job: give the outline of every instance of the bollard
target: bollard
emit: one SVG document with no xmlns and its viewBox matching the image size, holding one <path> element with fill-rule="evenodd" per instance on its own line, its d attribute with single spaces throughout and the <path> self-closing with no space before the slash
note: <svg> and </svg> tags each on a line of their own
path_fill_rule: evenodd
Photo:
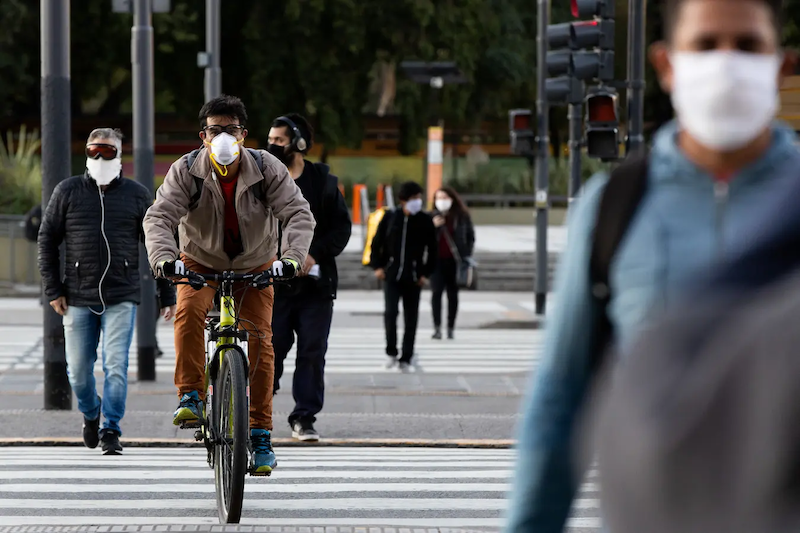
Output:
<svg viewBox="0 0 800 533">
<path fill-rule="evenodd" d="M 385 185 L 379 183 L 376 196 L 376 209 L 380 209 L 384 206 L 385 194 Z"/>
<path fill-rule="evenodd" d="M 362 203 L 361 199 L 362 191 L 367 191 L 367 186 L 363 184 L 354 184 L 353 187 L 352 214 L 352 218 L 353 224 L 361 225 L 363 216 L 362 213 Z"/>
</svg>

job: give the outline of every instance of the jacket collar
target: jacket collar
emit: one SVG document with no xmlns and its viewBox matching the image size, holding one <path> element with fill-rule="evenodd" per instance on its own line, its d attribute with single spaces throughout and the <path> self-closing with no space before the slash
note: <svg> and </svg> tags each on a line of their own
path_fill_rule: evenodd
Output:
<svg viewBox="0 0 800 533">
<path fill-rule="evenodd" d="M 240 158 L 239 180 L 248 188 L 265 179 L 254 158 L 246 148 L 242 146 L 242 151 Z M 213 168 L 210 159 L 208 149 L 204 146 L 198 154 L 192 166 L 189 170 L 190 174 L 203 179 L 210 179 Z"/>
<path fill-rule="evenodd" d="M 124 177 L 122 172 L 120 172 L 120 175 L 116 178 L 108 185 L 106 187 L 106 191 L 115 189 L 120 186 Z M 84 170 L 83 178 L 85 183 L 94 187 L 96 186 L 94 179 L 90 177 L 87 170 Z"/>
</svg>

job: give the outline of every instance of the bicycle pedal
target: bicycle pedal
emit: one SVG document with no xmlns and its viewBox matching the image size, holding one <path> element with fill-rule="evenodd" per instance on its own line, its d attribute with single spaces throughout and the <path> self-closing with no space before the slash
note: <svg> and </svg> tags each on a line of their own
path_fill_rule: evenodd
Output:
<svg viewBox="0 0 800 533">
<path fill-rule="evenodd" d="M 180 429 L 197 429 L 201 428 L 201 424 L 200 420 L 184 420 L 186 421 L 181 421 L 180 425 Z"/>
<path fill-rule="evenodd" d="M 271 476 L 272 472 L 273 471 L 265 472 L 258 472 L 250 471 L 250 475 L 254 477 L 267 477 Z"/>
</svg>

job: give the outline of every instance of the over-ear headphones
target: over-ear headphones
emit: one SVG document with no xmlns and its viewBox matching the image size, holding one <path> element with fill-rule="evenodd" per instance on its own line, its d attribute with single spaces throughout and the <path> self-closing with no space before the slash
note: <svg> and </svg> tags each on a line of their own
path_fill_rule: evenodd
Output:
<svg viewBox="0 0 800 533">
<path fill-rule="evenodd" d="M 307 141 L 303 137 L 301 132 L 297 126 L 292 120 L 285 116 L 281 116 L 274 121 L 281 122 L 287 125 L 293 131 L 293 137 L 290 145 L 296 152 L 304 152 L 308 146 Z"/>
</svg>

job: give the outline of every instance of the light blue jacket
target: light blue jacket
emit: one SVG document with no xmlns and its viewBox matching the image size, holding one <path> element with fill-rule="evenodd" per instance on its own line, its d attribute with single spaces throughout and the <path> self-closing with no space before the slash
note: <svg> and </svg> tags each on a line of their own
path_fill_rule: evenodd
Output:
<svg viewBox="0 0 800 533">
<path fill-rule="evenodd" d="M 793 174 L 800 179 L 800 157 L 794 132 L 778 122 L 773 126 L 773 141 L 766 155 L 734 176 L 728 183 L 719 182 L 685 158 L 676 143 L 677 125 L 673 122 L 658 130 L 649 158 L 648 189 L 611 266 L 609 276 L 612 298 L 608 309 L 617 340 L 623 347 L 642 326 L 648 315 L 669 305 L 687 283 L 708 272 L 726 252 L 742 246 L 741 240 L 754 237 L 748 230 L 763 210 L 780 177 Z M 546 321 L 545 346 L 542 361 L 523 406 L 524 416 L 518 434 L 518 455 L 506 533 L 562 533 L 583 472 L 578 472 L 574 460 L 575 420 L 589 385 L 591 346 L 590 326 L 593 322 L 589 277 L 589 264 L 592 234 L 602 191 L 609 177 L 599 174 L 588 181 L 570 213 L 568 243 L 556 275 L 556 303 Z"/>
</svg>

